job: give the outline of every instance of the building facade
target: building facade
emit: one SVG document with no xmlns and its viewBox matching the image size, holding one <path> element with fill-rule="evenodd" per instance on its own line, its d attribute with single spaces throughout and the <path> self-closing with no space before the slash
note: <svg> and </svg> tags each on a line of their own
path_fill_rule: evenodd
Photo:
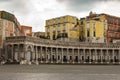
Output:
<svg viewBox="0 0 120 80">
<path fill-rule="evenodd" d="M 33 32 L 32 35 L 32 37 L 41 38 L 47 38 L 45 36 L 45 32 Z"/>
<path fill-rule="evenodd" d="M 3 42 L 5 39 L 5 37 L 16 36 L 17 36 L 21 35 L 20 26 L 20 25 L 15 16 L 12 14 L 5 11 L 0 11 L 0 48 L 3 48 Z"/>
<path fill-rule="evenodd" d="M 16 17 L 12 14 L 8 12 L 4 11 L 0 11 L 0 58 L 1 56 L 5 56 L 4 53 L 5 52 L 4 48 L 5 50 L 4 46 L 6 38 L 6 37 L 19 36 L 25 36 L 25 35 L 26 33 L 27 35 L 26 36 L 30 35 L 28 36 L 32 36 L 32 27 L 26 26 L 21 26 Z"/>
<path fill-rule="evenodd" d="M 23 24 L 21 27 L 21 31 L 24 37 L 25 36 L 32 36 L 32 27 L 30 26 L 23 26 Z"/>
<path fill-rule="evenodd" d="M 76 25 L 78 21 L 78 19 L 76 17 L 67 15 L 68 16 L 64 16 L 51 19 L 47 20 L 46 21 L 45 32 L 45 36 L 51 40 L 55 40 L 70 41 L 78 41 L 79 39 L 79 27 L 77 26 Z M 75 27 L 77 28 L 74 28 Z"/>
<path fill-rule="evenodd" d="M 22 60 L 26 60 L 31 62 L 33 63 L 37 61 L 40 63 L 47 63 L 66 64 L 120 64 L 120 43 L 108 43 L 110 44 L 104 43 L 90 43 L 72 42 L 54 41 L 49 40 L 45 39 L 36 38 L 24 36 L 20 36 L 18 37 L 8 37 L 6 38 L 5 47 L 6 60 L 14 61 L 19 62 Z"/>
<path fill-rule="evenodd" d="M 4 58 L 6 62 L 16 62 L 20 63 L 21 61 L 25 61 L 33 63 L 37 62 L 39 63 L 43 63 L 70 64 L 120 64 L 120 52 L 119 27 L 119 18 L 105 14 L 96 14 L 91 12 L 86 18 L 81 18 L 79 21 L 76 17 L 72 16 L 69 16 L 69 15 L 51 19 L 47 20 L 46 19 L 45 33 L 37 32 L 33 34 L 32 33 L 32 28 L 28 26 L 19 26 L 19 23 L 15 17 L 15 16 L 9 13 L 2 11 L 0 14 L 0 19 L 1 41 L 5 41 L 1 44 L 4 46 L 0 49 L 3 49 L 3 52 L 0 52 Z M 0 58 L 0 63 L 1 61 L 1 56 Z"/>
<path fill-rule="evenodd" d="M 88 16 L 85 18 L 80 20 L 81 23 L 82 21 L 81 27 L 83 27 L 83 32 L 84 32 L 83 34 L 85 35 L 83 35 L 85 39 L 86 42 L 94 42 L 103 43 L 107 42 L 108 43 L 113 42 L 114 39 L 120 39 L 120 32 L 119 28 L 120 29 L 119 25 L 120 21 L 119 22 L 120 18 L 118 17 L 106 14 L 98 14 L 90 12 L 89 16 Z"/>
</svg>

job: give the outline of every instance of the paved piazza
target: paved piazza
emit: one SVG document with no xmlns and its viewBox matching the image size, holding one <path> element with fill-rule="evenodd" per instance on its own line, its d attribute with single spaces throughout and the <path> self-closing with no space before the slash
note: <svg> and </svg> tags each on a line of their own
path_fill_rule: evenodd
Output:
<svg viewBox="0 0 120 80">
<path fill-rule="evenodd" d="M 0 68 L 0 80 L 120 80 L 120 66 L 118 65 L 1 65 Z"/>
</svg>

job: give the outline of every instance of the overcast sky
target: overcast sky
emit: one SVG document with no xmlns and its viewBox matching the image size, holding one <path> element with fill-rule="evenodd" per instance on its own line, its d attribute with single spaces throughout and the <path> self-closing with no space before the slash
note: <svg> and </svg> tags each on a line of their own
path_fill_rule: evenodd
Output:
<svg viewBox="0 0 120 80">
<path fill-rule="evenodd" d="M 78 18 L 87 16 L 91 10 L 92 11 L 98 13 L 106 13 L 111 15 L 120 16 L 120 0 L 0 0 L 0 10 L 4 10 L 10 12 L 10 13 L 14 13 L 21 25 L 26 25 L 31 26 L 33 27 L 33 31 L 37 32 L 38 31 L 46 31 L 44 29 L 45 24 L 45 20 L 52 18 L 61 16 L 66 15 L 72 15 L 78 17 Z"/>
</svg>

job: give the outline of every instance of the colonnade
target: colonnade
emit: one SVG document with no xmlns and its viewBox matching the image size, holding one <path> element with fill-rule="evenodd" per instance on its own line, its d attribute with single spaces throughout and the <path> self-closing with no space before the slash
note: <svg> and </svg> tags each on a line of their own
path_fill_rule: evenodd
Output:
<svg viewBox="0 0 120 80">
<path fill-rule="evenodd" d="M 35 45 L 31 44 L 7 44 L 5 50 L 6 59 L 8 60 L 17 61 L 19 62 L 20 61 L 23 59 L 30 61 L 38 61 L 40 63 L 57 63 L 55 64 L 59 63 L 74 64 L 119 64 L 120 62 L 120 49 L 118 48 L 103 48 L 101 47 L 97 48 L 93 47 L 95 46 L 87 48 L 83 47 L 73 47 L 67 46 L 69 47 L 60 46 L 44 45 L 39 44 Z"/>
</svg>

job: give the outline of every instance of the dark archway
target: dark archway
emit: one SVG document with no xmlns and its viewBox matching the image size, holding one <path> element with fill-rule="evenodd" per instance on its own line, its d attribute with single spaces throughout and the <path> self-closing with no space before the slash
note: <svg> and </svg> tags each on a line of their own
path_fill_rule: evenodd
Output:
<svg viewBox="0 0 120 80">
<path fill-rule="evenodd" d="M 67 62 L 67 60 L 66 56 L 63 56 L 63 62 Z"/>
<path fill-rule="evenodd" d="M 75 56 L 75 62 L 78 62 L 78 56 Z"/>
</svg>

